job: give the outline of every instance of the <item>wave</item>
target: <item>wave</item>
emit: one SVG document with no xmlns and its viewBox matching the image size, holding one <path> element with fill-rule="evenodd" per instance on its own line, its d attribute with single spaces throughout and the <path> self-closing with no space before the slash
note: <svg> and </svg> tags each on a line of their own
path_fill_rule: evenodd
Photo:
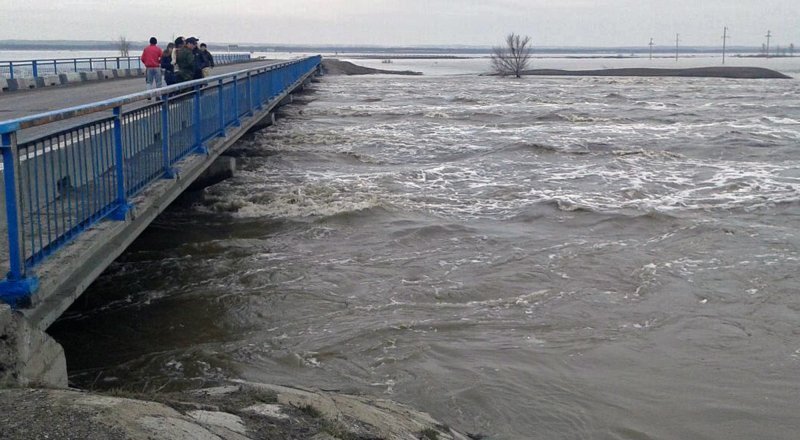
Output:
<svg viewBox="0 0 800 440">
<path fill-rule="evenodd" d="M 499 151 L 521 151 L 541 153 L 545 153 L 558 154 L 556 153 L 564 154 L 585 155 L 591 153 L 587 150 L 569 150 L 553 145 L 536 142 L 518 141 L 519 142 L 514 142 L 503 148 Z"/>
<path fill-rule="evenodd" d="M 587 201 L 578 201 L 564 197 L 557 197 L 541 200 L 529 206 L 523 211 L 507 219 L 508 221 L 529 223 L 539 221 L 543 218 L 552 216 L 554 212 L 563 212 L 590 215 L 595 223 L 607 221 L 671 221 L 677 218 L 674 214 L 650 209 L 642 210 L 619 207 L 612 209 L 603 209 L 598 206 L 593 206 Z"/>
<path fill-rule="evenodd" d="M 391 206 L 376 195 L 369 192 L 342 185 L 320 184 L 313 183 L 301 186 L 260 188 L 255 192 L 252 185 L 247 185 L 251 192 L 231 194 L 231 187 L 217 189 L 213 187 L 207 190 L 201 208 L 209 211 L 227 213 L 237 218 L 278 218 L 301 219 L 333 217 L 377 209 L 389 209 Z"/>
<path fill-rule="evenodd" d="M 613 150 L 612 154 L 619 157 L 632 156 L 639 156 L 652 159 L 670 159 L 672 160 L 685 159 L 685 156 L 681 154 L 668 151 L 656 151 L 640 149 L 636 149 L 634 150 Z"/>
<path fill-rule="evenodd" d="M 547 122 L 560 122 L 583 123 L 607 122 L 609 119 L 595 117 L 584 113 L 572 113 L 550 112 L 533 118 L 538 121 Z"/>
</svg>

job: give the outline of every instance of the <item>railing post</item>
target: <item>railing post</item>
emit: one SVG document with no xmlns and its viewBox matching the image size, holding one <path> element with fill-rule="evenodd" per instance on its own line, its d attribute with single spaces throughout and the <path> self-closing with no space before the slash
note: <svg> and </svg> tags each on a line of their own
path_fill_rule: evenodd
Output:
<svg viewBox="0 0 800 440">
<path fill-rule="evenodd" d="M 263 101 L 263 82 L 266 76 L 266 71 L 262 71 L 256 74 L 255 87 L 256 101 L 255 106 L 258 111 L 262 110 L 264 102 Z"/>
<path fill-rule="evenodd" d="M 78 73 L 78 60 L 76 59 L 73 60 L 74 66 L 74 72 Z"/>
<path fill-rule="evenodd" d="M 233 93 L 234 97 L 233 102 L 234 120 L 233 124 L 237 127 L 241 125 L 239 111 L 239 105 L 238 84 L 238 80 L 236 74 L 233 77 Z"/>
<path fill-rule="evenodd" d="M 116 57 L 116 65 L 118 70 L 121 69 L 120 57 Z"/>
<path fill-rule="evenodd" d="M 164 173 L 163 178 L 167 179 L 171 179 L 175 178 L 176 174 L 174 170 L 171 166 L 170 143 L 169 114 L 169 99 L 167 95 L 162 95 L 162 101 L 161 116 L 162 128 L 161 132 L 162 138 L 162 152 Z"/>
<path fill-rule="evenodd" d="M 54 74 L 57 75 L 58 75 L 58 73 L 57 60 L 53 60 Z"/>
<path fill-rule="evenodd" d="M 254 106 L 253 102 L 254 102 L 252 95 L 253 90 L 252 83 L 252 79 L 251 72 L 247 71 L 247 82 L 246 87 L 247 99 L 247 103 L 250 117 L 254 115 Z"/>
<path fill-rule="evenodd" d="M 194 151 L 199 154 L 208 154 L 207 148 L 203 145 L 202 138 L 201 109 L 200 107 L 201 103 L 201 86 L 198 85 L 194 87 L 194 95 L 193 99 L 194 103 L 193 131 L 195 140 L 194 145 Z"/>
<path fill-rule="evenodd" d="M 14 306 L 31 295 L 38 287 L 38 279 L 34 277 L 26 277 L 25 258 L 23 246 L 23 221 L 20 191 L 19 161 L 16 137 L 16 133 L 3 133 L 0 145 L 2 149 L 3 167 L 3 177 L 5 189 L 5 198 L 9 259 L 9 272 L 5 281 L 0 282 L 0 299 Z"/>
<path fill-rule="evenodd" d="M 127 203 L 127 198 L 125 186 L 125 178 L 124 165 L 125 161 L 122 137 L 122 130 L 121 107 L 119 106 L 113 108 L 114 121 L 114 125 L 113 129 L 116 173 L 117 207 L 111 216 L 114 220 L 123 221 L 127 220 L 127 212 L 131 209 L 131 205 Z"/>
<path fill-rule="evenodd" d="M 219 125 L 220 129 L 217 137 L 226 137 L 225 123 L 224 90 L 223 81 L 221 78 L 218 82 L 218 86 L 219 90 L 218 95 L 219 119 Z"/>
<path fill-rule="evenodd" d="M 92 58 L 89 58 L 89 70 L 90 72 L 93 71 L 93 65 Z"/>
<path fill-rule="evenodd" d="M 33 60 L 32 63 L 32 69 L 33 77 L 36 78 L 38 77 L 38 64 L 36 60 Z"/>
<path fill-rule="evenodd" d="M 14 79 L 14 73 L 13 66 L 13 62 L 9 62 L 9 65 L 10 79 Z"/>
<path fill-rule="evenodd" d="M 107 65 L 107 58 L 104 57 L 103 59 L 104 65 L 104 70 L 107 70 L 108 66 Z"/>
</svg>

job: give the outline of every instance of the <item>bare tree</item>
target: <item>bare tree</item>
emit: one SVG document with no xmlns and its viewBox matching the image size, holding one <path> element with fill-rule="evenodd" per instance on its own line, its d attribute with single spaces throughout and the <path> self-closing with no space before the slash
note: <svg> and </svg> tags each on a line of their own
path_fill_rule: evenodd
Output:
<svg viewBox="0 0 800 440">
<path fill-rule="evenodd" d="M 115 42 L 116 47 L 119 52 L 121 57 L 128 57 L 131 45 L 130 40 L 129 42 L 125 36 L 120 36 Z"/>
<path fill-rule="evenodd" d="M 493 70 L 503 76 L 512 74 L 519 78 L 523 72 L 527 69 L 531 56 L 531 38 L 528 36 L 522 36 L 511 32 L 506 38 L 504 46 L 494 47 L 491 57 L 491 62 Z"/>
</svg>

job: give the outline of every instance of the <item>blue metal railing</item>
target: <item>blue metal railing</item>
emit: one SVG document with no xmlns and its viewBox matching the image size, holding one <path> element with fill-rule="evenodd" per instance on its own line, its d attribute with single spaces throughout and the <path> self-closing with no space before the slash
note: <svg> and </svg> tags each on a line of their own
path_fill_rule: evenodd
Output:
<svg viewBox="0 0 800 440">
<path fill-rule="evenodd" d="M 85 72 L 114 69 L 127 69 L 144 68 L 138 55 L 133 57 L 101 57 L 79 58 L 47 59 L 11 61 L 0 61 L 0 75 L 9 79 L 20 78 L 34 78 L 64 73 Z M 249 53 L 240 54 L 220 53 L 214 55 L 215 65 L 223 65 L 249 61 L 251 58 Z"/>
<path fill-rule="evenodd" d="M 157 180 L 175 177 L 173 166 L 190 154 L 207 152 L 206 146 L 213 139 L 225 136 L 227 128 L 240 125 L 242 118 L 253 115 L 265 106 L 271 106 L 305 78 L 319 69 L 321 56 L 308 58 L 216 76 L 82 106 L 41 114 L 0 123 L 0 133 L 8 242 L 9 271 L 6 280 L 0 283 L 0 298 L 12 303 L 36 290 L 37 280 L 30 270 L 102 219 L 126 220 L 131 199 Z M 18 143 L 19 132 L 27 128 L 45 125 L 90 115 L 92 120 L 67 128 L 57 128 L 52 134 Z M 160 98 L 154 102 L 145 99 Z"/>
</svg>

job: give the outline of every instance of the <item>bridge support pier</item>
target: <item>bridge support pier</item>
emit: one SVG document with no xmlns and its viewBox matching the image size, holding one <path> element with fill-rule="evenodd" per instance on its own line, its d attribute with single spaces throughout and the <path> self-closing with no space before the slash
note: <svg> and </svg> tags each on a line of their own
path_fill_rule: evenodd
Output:
<svg viewBox="0 0 800 440">
<path fill-rule="evenodd" d="M 63 349 L 57 342 L 44 332 L 33 327 L 21 313 L 13 311 L 8 305 L 0 304 L 0 388 L 38 386 L 61 388 L 66 388 L 68 384 L 66 361 Z"/>
<path fill-rule="evenodd" d="M 233 157 L 221 155 L 189 186 L 188 191 L 197 191 L 213 185 L 235 176 L 236 166 L 236 159 Z"/>
<path fill-rule="evenodd" d="M 293 102 L 293 96 L 292 94 L 288 94 L 287 96 L 280 101 L 279 106 L 282 106 L 290 104 Z"/>
<path fill-rule="evenodd" d="M 276 117 L 274 112 L 270 112 L 266 115 L 259 121 L 249 128 L 247 133 L 255 132 L 274 125 L 276 121 Z"/>
</svg>

